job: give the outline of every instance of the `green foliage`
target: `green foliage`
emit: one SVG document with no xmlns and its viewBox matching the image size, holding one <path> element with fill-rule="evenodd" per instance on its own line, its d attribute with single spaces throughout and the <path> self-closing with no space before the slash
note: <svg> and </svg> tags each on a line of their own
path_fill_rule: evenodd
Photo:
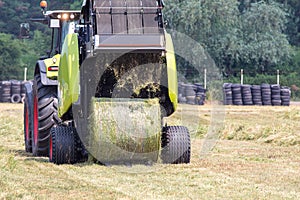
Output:
<svg viewBox="0 0 300 200">
<path fill-rule="evenodd" d="M 24 68 L 27 67 L 28 71 L 28 78 L 31 79 L 33 78 L 33 73 L 36 62 L 40 56 L 46 55 L 46 50 L 49 49 L 51 39 L 49 35 L 45 35 L 40 31 L 36 30 L 34 33 L 33 39 L 23 40 L 13 39 L 13 36 L 8 34 L 0 33 L 0 72 L 1 70 L 0 76 L 0 80 L 19 79 L 19 80 L 23 79 L 24 72 Z"/>
<path fill-rule="evenodd" d="M 169 21 L 171 28 L 175 29 L 188 35 L 201 44 L 210 55 L 218 66 L 227 74 L 231 74 L 233 69 L 241 65 L 253 70 L 257 70 L 262 67 L 268 68 L 283 64 L 289 61 L 292 52 L 286 35 L 284 34 L 287 14 L 278 3 L 267 3 L 263 2 L 248 4 L 241 14 L 238 2 L 234 0 L 219 0 L 203 1 L 195 0 L 182 2 L 175 0 L 167 5 L 166 17 Z"/>
<path fill-rule="evenodd" d="M 59 0 L 61 1 L 55 0 L 51 0 L 53 1 L 49 1 L 49 5 L 48 6 L 50 10 L 54 10 L 63 9 L 61 10 L 67 9 L 65 10 L 72 9 L 78 9 L 82 8 L 77 6 L 81 6 L 81 5 L 83 1 L 81 0 Z"/>
<path fill-rule="evenodd" d="M 209 54 L 219 68 L 223 73 L 225 82 L 240 82 L 240 69 L 244 69 L 245 75 L 244 82 L 248 84 L 256 84 L 267 83 L 274 84 L 277 82 L 276 73 L 280 69 L 280 84 L 288 86 L 295 85 L 300 88 L 300 76 L 299 72 L 300 62 L 300 49 L 291 45 L 300 45 L 300 1 L 296 0 L 289 1 L 283 0 L 270 0 L 266 1 L 250 0 L 229 1 L 221 0 L 209 0 L 211 1 L 197 0 L 184 1 L 178 0 L 170 0 L 166 6 L 165 13 L 165 17 L 169 23 L 169 28 L 174 29 L 189 36 L 199 43 Z M 192 82 L 196 80 L 201 82 L 204 76 L 196 70 L 198 66 L 194 66 L 189 61 L 177 56 L 177 60 L 179 72 L 188 80 Z M 294 91 L 293 98 L 300 97 L 300 92 Z"/>
<path fill-rule="evenodd" d="M 253 3 L 250 8 L 241 15 L 241 31 L 242 35 L 240 39 L 241 46 L 240 53 L 240 60 L 239 65 L 246 66 L 253 71 L 264 70 L 277 65 L 282 65 L 288 62 L 291 57 L 291 53 L 292 53 L 287 37 L 284 33 L 286 21 L 286 17 L 287 13 L 284 12 L 277 3 L 272 3 L 268 4 L 263 2 Z"/>
<path fill-rule="evenodd" d="M 1 17 L 0 22 L 0 80 L 13 79 L 23 79 L 24 69 L 26 66 L 28 70 L 27 74 L 28 79 L 32 79 L 35 65 L 40 56 L 46 55 L 46 51 L 50 49 L 51 33 L 47 26 L 37 23 L 30 22 L 29 18 L 39 18 L 43 17 L 39 5 L 39 1 L 27 0 L 22 2 L 14 0 L 0 0 Z M 48 9 L 68 9 L 71 5 L 75 9 L 80 9 L 80 7 L 81 1 L 72 1 L 70 5 L 69 1 L 48 1 Z M 21 40 L 15 39 L 19 37 L 19 31 L 20 24 L 28 21 L 31 29 L 30 38 L 28 39 Z"/>
<path fill-rule="evenodd" d="M 20 65 L 20 61 L 21 51 L 19 47 L 19 41 L 12 38 L 12 36 L 7 34 L 1 33 L 0 34 L 0 80 L 3 80 L 11 78 L 18 78 L 18 76 L 21 70 Z"/>
<path fill-rule="evenodd" d="M 295 53 L 292 59 L 291 63 L 295 69 L 299 69 L 300 65 L 300 46 L 299 48 L 295 48 L 295 52 L 294 50 Z"/>
<path fill-rule="evenodd" d="M 209 54 L 219 67 L 223 65 L 224 61 L 229 62 L 234 59 L 238 59 L 238 55 L 237 52 L 239 48 L 239 44 L 237 43 L 239 22 L 239 13 L 237 0 L 223 0 L 201 1 L 196 0 L 188 1 L 181 1 L 175 0 L 169 2 L 166 6 L 165 15 L 169 23 L 170 28 L 183 33 L 189 36 L 201 45 Z M 186 71 L 186 78 L 196 80 L 198 79 L 194 76 L 199 76 L 199 73 L 194 70 L 189 61 L 177 57 L 177 61 L 179 70 Z M 199 68 L 204 66 L 193 66 Z M 195 51 L 194 50 L 191 46 L 191 51 Z"/>
<path fill-rule="evenodd" d="M 300 45 L 300 5 L 300 1 L 298 0 L 276 0 L 279 2 L 284 4 L 285 8 L 288 12 L 290 14 L 288 18 L 289 20 L 287 26 L 287 28 L 286 33 L 288 37 L 291 44 L 299 47 Z"/>
<path fill-rule="evenodd" d="M 17 1 L 5 0 L 1 0 L 0 3 L 1 15 L 0 24 L 0 28 L 1 32 L 17 35 L 19 35 L 19 27 L 20 23 L 24 22 L 23 20 L 27 18 L 29 18 L 29 13 L 30 4 L 25 1 Z"/>
<path fill-rule="evenodd" d="M 203 47 L 209 54 L 226 77 L 233 77 L 238 74 L 241 68 L 252 74 L 247 77 L 252 77 L 253 82 L 261 81 L 265 82 L 274 80 L 267 78 L 270 72 L 275 72 L 278 68 L 287 78 L 286 85 L 294 84 L 300 86 L 298 79 L 300 80 L 298 73 L 300 65 L 300 58 L 299 49 L 295 48 L 291 48 L 291 44 L 300 47 L 300 0 L 237 0 L 212 0 L 208 1 L 202 0 L 192 0 L 188 1 L 178 0 L 170 0 L 165 2 L 165 17 L 169 23 L 169 28 L 174 29 L 191 37 Z M 31 22 L 28 20 L 33 17 L 42 17 L 39 1 L 31 0 L 20 1 L 14 0 L 0 0 L 1 17 L 0 22 L 0 33 L 5 33 L 5 36 L 1 35 L 0 56 L 1 79 L 23 77 L 23 67 L 28 67 L 28 75 L 32 76 L 35 63 L 39 56 L 45 55 L 45 51 L 50 48 L 50 32 L 47 26 Z M 186 78 L 195 81 L 203 81 L 202 71 L 196 74 L 194 67 L 187 61 L 178 57 L 177 60 L 179 71 Z M 82 0 L 61 1 L 55 0 L 48 0 L 48 10 L 61 9 L 81 9 Z M 30 22 L 30 39 L 26 40 L 15 40 L 19 35 L 19 24 L 26 22 Z M 193 47 L 190 52 L 194 52 Z M 295 53 L 292 49 L 296 49 Z"/>
<path fill-rule="evenodd" d="M 21 48 L 22 52 L 21 59 L 21 65 L 23 70 L 26 66 L 28 70 L 27 75 L 28 79 L 33 79 L 34 69 L 36 62 L 39 58 L 39 57 L 47 55 L 46 51 L 50 49 L 50 45 L 51 39 L 50 35 L 44 34 L 40 31 L 36 29 L 33 33 L 33 38 L 28 40 L 24 40 L 23 39 Z"/>
<path fill-rule="evenodd" d="M 78 0 L 74 0 L 74 2 L 70 5 L 70 9 L 75 10 L 80 10 L 81 9 L 82 1 Z"/>
</svg>

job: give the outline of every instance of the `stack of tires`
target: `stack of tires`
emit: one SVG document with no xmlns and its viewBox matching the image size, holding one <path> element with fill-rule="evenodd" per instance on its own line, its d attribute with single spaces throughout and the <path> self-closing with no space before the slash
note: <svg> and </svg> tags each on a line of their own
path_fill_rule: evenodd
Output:
<svg viewBox="0 0 300 200">
<path fill-rule="evenodd" d="M 9 81 L 2 81 L 1 84 L 1 94 L 0 98 L 1 102 L 6 102 L 6 103 L 11 101 L 11 82 Z"/>
<path fill-rule="evenodd" d="M 187 84 L 180 82 L 178 84 L 178 102 L 183 104 L 200 105 L 204 105 L 206 97 L 206 91 L 203 86 L 199 83 L 191 84 Z"/>
<path fill-rule="evenodd" d="M 25 96 L 25 85 L 26 81 L 10 80 L 12 81 L 0 81 L 0 102 L 11 103 L 22 103 Z"/>
<path fill-rule="evenodd" d="M 253 105 L 252 96 L 251 89 L 251 85 L 242 85 L 242 97 L 243 105 Z"/>
<path fill-rule="evenodd" d="M 291 92 L 289 87 L 281 87 L 281 104 L 284 106 L 289 106 L 290 104 L 290 98 Z"/>
<path fill-rule="evenodd" d="M 276 85 L 278 84 L 274 85 L 271 85 L 271 101 L 273 106 L 281 106 L 281 89 L 280 85 Z"/>
<path fill-rule="evenodd" d="M 224 101 L 224 105 L 233 105 L 232 90 L 232 84 L 230 83 L 224 83 L 223 86 L 223 93 Z"/>
<path fill-rule="evenodd" d="M 184 89 L 186 101 L 187 105 L 188 104 L 194 105 L 195 104 L 195 100 L 196 96 L 195 97 L 196 92 L 195 94 L 195 89 L 193 84 L 186 84 L 185 87 L 185 91 Z"/>
<path fill-rule="evenodd" d="M 241 85 L 239 84 L 232 84 L 232 93 L 233 105 L 243 105 L 242 94 L 241 89 Z"/>
<path fill-rule="evenodd" d="M 205 100 L 206 96 L 206 91 L 203 86 L 203 85 L 199 83 L 196 83 L 194 84 L 195 88 L 196 95 L 195 104 L 200 105 L 204 105 Z"/>
<path fill-rule="evenodd" d="M 271 84 L 251 85 L 242 85 L 238 84 L 224 83 L 223 86 L 224 102 L 223 100 L 224 105 L 252 105 L 281 106 L 281 105 L 286 106 L 290 106 L 290 100 L 291 92 L 289 87 L 279 87 L 281 86 L 276 84 L 270 85 Z"/>
<path fill-rule="evenodd" d="M 185 84 L 181 82 L 179 82 L 178 85 L 178 102 L 184 104 L 186 103 L 186 99 L 184 94 Z"/>
<path fill-rule="evenodd" d="M 271 90 L 271 88 L 269 84 L 262 84 L 261 87 L 262 97 L 262 101 L 263 105 L 269 106 L 272 105 Z"/>
<path fill-rule="evenodd" d="M 259 85 L 252 85 L 251 87 L 251 91 L 252 95 L 253 105 L 259 105 L 257 106 L 263 105 L 262 101 L 261 86 Z"/>
<path fill-rule="evenodd" d="M 10 99 L 12 103 L 20 103 L 22 99 L 21 96 L 21 81 L 16 80 L 12 80 L 11 83 L 11 99 Z"/>
</svg>

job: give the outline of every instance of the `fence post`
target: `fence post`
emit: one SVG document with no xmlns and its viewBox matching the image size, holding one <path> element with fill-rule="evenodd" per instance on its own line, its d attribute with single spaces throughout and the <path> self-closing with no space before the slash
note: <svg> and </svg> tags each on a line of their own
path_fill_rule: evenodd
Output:
<svg viewBox="0 0 300 200">
<path fill-rule="evenodd" d="M 205 67 L 204 72 L 204 89 L 206 89 L 207 85 L 207 70 Z"/>
<path fill-rule="evenodd" d="M 27 67 L 25 67 L 24 72 L 24 81 L 26 81 L 27 77 Z"/>
<path fill-rule="evenodd" d="M 241 85 L 243 85 L 244 79 L 243 69 L 241 69 Z"/>
<path fill-rule="evenodd" d="M 281 71 L 277 70 L 277 83 L 279 86 L 280 82 L 280 72 Z"/>
</svg>

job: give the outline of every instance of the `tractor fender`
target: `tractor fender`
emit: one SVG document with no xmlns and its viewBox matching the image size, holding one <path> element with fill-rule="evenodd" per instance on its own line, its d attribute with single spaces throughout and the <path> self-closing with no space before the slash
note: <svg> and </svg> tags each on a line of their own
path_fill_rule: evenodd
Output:
<svg viewBox="0 0 300 200">
<path fill-rule="evenodd" d="M 174 111 L 177 109 L 178 101 L 177 103 L 178 94 L 178 90 L 177 73 L 176 60 L 174 50 L 173 42 L 170 34 L 166 32 L 165 31 L 166 43 L 166 48 L 167 52 L 166 55 L 167 65 L 168 83 L 169 97 L 173 105 Z"/>
<path fill-rule="evenodd" d="M 28 81 L 26 82 L 25 82 L 24 86 L 26 91 L 28 94 L 32 93 L 32 88 L 33 84 L 32 81 Z"/>
<path fill-rule="evenodd" d="M 47 71 L 46 66 L 44 60 L 38 60 L 36 64 L 35 71 L 35 75 L 39 73 L 40 73 L 41 79 L 41 83 L 44 85 L 58 85 L 58 81 L 56 80 L 49 79 L 47 76 Z"/>
</svg>

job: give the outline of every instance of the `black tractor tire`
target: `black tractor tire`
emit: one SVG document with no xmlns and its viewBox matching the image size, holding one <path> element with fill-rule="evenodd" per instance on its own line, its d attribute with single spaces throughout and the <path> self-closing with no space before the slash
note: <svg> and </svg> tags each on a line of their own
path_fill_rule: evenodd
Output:
<svg viewBox="0 0 300 200">
<path fill-rule="evenodd" d="M 191 150 L 190 143 L 190 137 L 189 132 L 187 128 L 182 126 L 168 126 L 163 128 L 161 142 L 161 148 L 162 146 L 161 154 L 161 158 L 163 163 L 170 164 L 175 164 L 190 163 Z"/>
<path fill-rule="evenodd" d="M 31 153 L 32 151 L 32 130 L 33 112 L 33 103 L 32 92 L 30 91 L 25 93 L 27 94 L 26 95 L 24 101 L 24 135 L 25 151 Z"/>
<path fill-rule="evenodd" d="M 59 123 L 60 119 L 58 118 L 57 111 L 58 104 L 57 93 L 57 86 L 51 86 L 43 85 L 41 81 L 41 77 L 38 73 L 34 78 L 33 87 L 33 112 L 32 135 L 32 152 L 34 156 L 48 156 L 49 150 L 49 144 L 50 130 L 54 125 Z"/>
<path fill-rule="evenodd" d="M 78 151 L 76 139 L 76 131 L 73 127 L 67 126 L 56 126 L 51 129 L 51 134 L 49 142 L 49 161 L 56 164 L 73 164 L 77 162 L 77 158 L 79 153 Z"/>
</svg>

